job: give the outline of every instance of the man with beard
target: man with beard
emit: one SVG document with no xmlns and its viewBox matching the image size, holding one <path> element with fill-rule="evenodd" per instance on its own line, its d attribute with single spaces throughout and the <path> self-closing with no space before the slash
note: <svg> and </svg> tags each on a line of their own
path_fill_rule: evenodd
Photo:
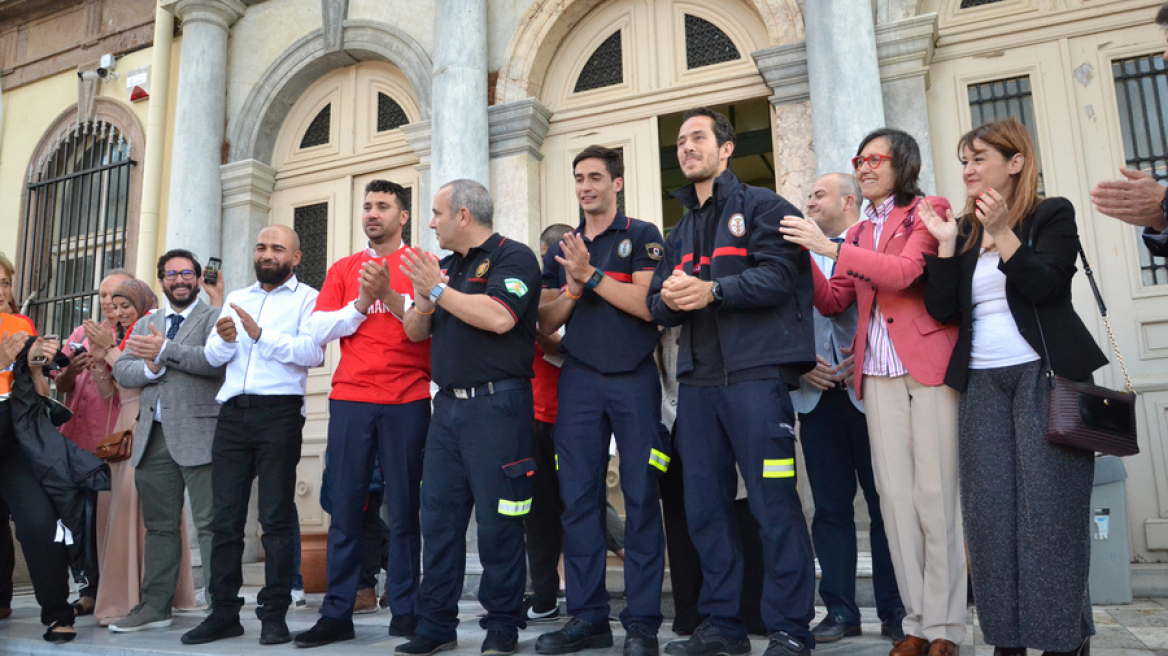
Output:
<svg viewBox="0 0 1168 656">
<path fill-rule="evenodd" d="M 310 322 L 318 291 L 297 280 L 292 268 L 302 260 L 298 235 L 286 226 L 272 225 L 260 231 L 253 254 L 257 283 L 231 293 L 204 351 L 208 362 L 214 366 L 227 365 L 225 382 L 215 399 L 221 404 L 212 449 L 212 469 L 214 482 L 210 590 L 213 611 L 205 621 L 182 637 L 183 644 L 200 644 L 244 634 L 240 620 L 244 532 L 252 483 L 258 477 L 258 513 L 265 556 L 265 585 L 258 594 L 256 614 L 261 621 L 260 645 L 282 644 L 292 640 L 284 619 L 291 600 L 293 569 L 293 500 L 297 466 L 301 450 L 307 370 L 323 363 L 323 350 L 313 339 Z"/>
<path fill-rule="evenodd" d="M 141 389 L 139 416 L 133 442 L 132 459 L 145 529 L 141 602 L 125 617 L 113 621 L 110 631 L 133 632 L 170 626 L 172 604 L 179 571 L 184 490 L 188 491 L 203 564 L 210 564 L 212 507 L 211 450 L 217 411 L 214 399 L 223 381 L 223 367 L 209 364 L 204 356 L 204 342 L 213 330 L 217 310 L 198 299 L 202 269 L 192 252 L 175 248 L 158 258 L 157 277 L 167 303 L 166 308 L 138 321 L 112 372 L 121 387 Z"/>
<path fill-rule="evenodd" d="M 670 643 L 664 650 L 673 656 L 745 655 L 751 648 L 740 612 L 744 571 L 741 544 L 733 512 L 739 471 L 744 481 L 751 511 L 758 522 L 764 550 L 762 617 L 771 640 L 764 656 L 807 656 L 815 643 L 808 624 L 814 615 L 814 570 L 811 543 L 796 487 L 794 413 L 787 388 L 797 386 L 800 374 L 814 366 L 811 262 L 807 253 L 779 233 L 782 216 L 799 214 L 793 205 L 771 191 L 742 184 L 727 167 L 735 145 L 735 129 L 724 116 L 704 107 L 685 112 L 677 143 L 677 155 L 684 175 L 692 184 L 674 193 L 689 212 L 670 234 L 649 289 L 648 304 L 654 318 L 665 327 L 682 326 L 676 366 L 679 385 L 675 443 L 683 462 L 684 501 L 690 534 L 699 556 L 704 581 L 698 607 L 704 622 L 689 639 Z"/>
</svg>

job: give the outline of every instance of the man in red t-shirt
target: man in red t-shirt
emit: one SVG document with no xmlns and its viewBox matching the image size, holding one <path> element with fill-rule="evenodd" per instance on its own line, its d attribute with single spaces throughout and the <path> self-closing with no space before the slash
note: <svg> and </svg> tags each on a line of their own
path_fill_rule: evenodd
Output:
<svg viewBox="0 0 1168 656">
<path fill-rule="evenodd" d="M 320 345 L 339 338 L 341 354 L 330 395 L 327 453 L 332 514 L 328 538 L 328 589 L 317 625 L 294 638 L 298 647 L 313 647 L 354 638 L 352 615 L 362 562 L 361 535 L 375 452 L 379 457 L 385 481 L 384 496 L 390 522 L 389 564 L 386 587 L 392 617 L 390 636 L 412 636 L 415 626 L 414 605 L 420 570 L 419 494 L 422 468 L 422 451 L 430 420 L 430 340 L 413 343 L 403 331 L 402 318 L 412 303 L 413 283 L 398 269 L 408 245 L 402 243 L 402 228 L 410 219 L 408 190 L 387 180 L 372 180 L 366 187 L 361 223 L 369 242 L 366 249 L 336 262 L 328 272 L 316 304 L 312 329 Z"/>
</svg>

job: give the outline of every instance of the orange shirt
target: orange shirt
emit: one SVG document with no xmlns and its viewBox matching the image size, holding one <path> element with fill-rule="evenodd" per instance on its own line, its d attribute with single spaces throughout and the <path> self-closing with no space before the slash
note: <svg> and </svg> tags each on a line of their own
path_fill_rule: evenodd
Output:
<svg viewBox="0 0 1168 656">
<path fill-rule="evenodd" d="M 0 339 L 19 332 L 25 332 L 31 335 L 37 334 L 31 320 L 27 316 L 16 314 L 0 313 Z M 11 365 L 6 369 L 0 372 L 0 400 L 6 401 L 11 392 L 14 375 L 13 367 Z"/>
</svg>

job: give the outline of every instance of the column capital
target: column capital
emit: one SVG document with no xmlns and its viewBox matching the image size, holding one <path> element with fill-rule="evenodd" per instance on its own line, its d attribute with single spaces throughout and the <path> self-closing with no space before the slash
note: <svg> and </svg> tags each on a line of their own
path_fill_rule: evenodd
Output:
<svg viewBox="0 0 1168 656">
<path fill-rule="evenodd" d="M 875 34 L 881 81 L 884 82 L 918 76 L 926 76 L 933 56 L 936 39 L 937 25 L 937 13 L 931 13 L 915 17 L 875 26 Z"/>
<path fill-rule="evenodd" d="M 218 26 L 229 32 L 231 27 L 246 12 L 246 5 L 240 0 L 162 0 L 159 6 L 173 14 L 184 23 L 203 22 Z"/>
<path fill-rule="evenodd" d="M 774 107 L 808 101 L 810 97 L 806 41 L 756 51 L 751 53 L 761 74 L 773 93 L 769 100 Z"/>
<path fill-rule="evenodd" d="M 255 159 L 248 159 L 221 165 L 220 170 L 223 194 L 222 203 L 223 209 L 244 206 L 249 206 L 266 211 L 270 208 L 270 200 L 275 184 L 276 169 Z"/>
<path fill-rule="evenodd" d="M 491 158 L 514 154 L 525 153 L 539 161 L 543 158 L 542 145 L 549 128 L 552 112 L 533 96 L 517 101 L 488 107 L 489 146 Z"/>
<path fill-rule="evenodd" d="M 418 170 L 430 168 L 432 148 L 432 122 L 427 120 L 415 122 L 404 125 L 399 128 L 415 154 L 419 159 Z"/>
</svg>

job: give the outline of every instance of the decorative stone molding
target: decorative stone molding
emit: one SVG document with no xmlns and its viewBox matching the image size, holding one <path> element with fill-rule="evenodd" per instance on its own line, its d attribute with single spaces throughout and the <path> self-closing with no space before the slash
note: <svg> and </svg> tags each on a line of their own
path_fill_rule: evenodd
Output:
<svg viewBox="0 0 1168 656">
<path fill-rule="evenodd" d="M 761 74 L 773 93 L 769 100 L 774 107 L 807 101 L 810 97 L 806 43 L 801 42 L 769 48 L 751 53 Z"/>
<path fill-rule="evenodd" d="M 419 159 L 419 171 L 421 166 L 429 167 L 431 155 L 431 140 L 432 126 L 429 120 L 405 124 L 399 128 L 405 137 L 410 146 Z"/>
<path fill-rule="evenodd" d="M 208 23 L 219 27 L 226 31 L 246 12 L 246 5 L 239 0 L 162 0 L 159 6 L 173 14 L 185 24 L 200 23 Z"/>
<path fill-rule="evenodd" d="M 529 98 L 517 101 L 489 107 L 488 112 L 490 147 L 490 157 L 494 158 L 514 154 L 526 154 L 538 161 L 543 160 L 542 145 L 549 128 L 552 112 L 535 98 Z"/>
<path fill-rule="evenodd" d="M 343 43 L 343 30 L 344 22 L 348 15 L 349 0 L 322 0 L 322 20 L 325 52 L 334 52 L 340 49 Z"/>
<path fill-rule="evenodd" d="M 266 212 L 270 209 L 270 200 L 275 184 L 276 169 L 268 165 L 253 159 L 223 164 L 220 169 L 223 192 L 222 207 L 226 210 L 245 206 L 255 210 Z"/>
<path fill-rule="evenodd" d="M 932 60 L 936 40 L 938 23 L 937 14 L 931 13 L 895 22 L 877 25 L 875 32 L 881 79 L 885 82 L 922 75 L 927 76 L 929 66 Z"/>
</svg>

